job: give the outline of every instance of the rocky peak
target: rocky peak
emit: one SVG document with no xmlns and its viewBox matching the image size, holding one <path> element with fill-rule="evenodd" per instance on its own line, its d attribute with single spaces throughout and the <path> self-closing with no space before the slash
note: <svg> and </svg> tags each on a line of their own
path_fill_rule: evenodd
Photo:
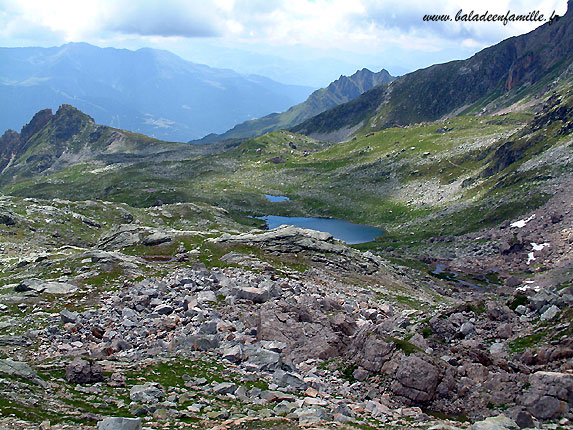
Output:
<svg viewBox="0 0 573 430">
<path fill-rule="evenodd" d="M 0 138 L 0 173 L 10 164 L 12 159 L 12 155 L 21 147 L 21 141 L 20 134 L 13 130 L 7 130 Z"/>
<path fill-rule="evenodd" d="M 66 140 L 79 133 L 84 126 L 90 124 L 95 124 L 94 118 L 82 112 L 71 105 L 63 104 L 59 108 L 53 118 L 55 130 L 55 137 L 62 140 Z"/>
<path fill-rule="evenodd" d="M 20 134 L 22 141 L 27 141 L 35 134 L 45 126 L 53 117 L 52 110 L 48 108 L 40 111 L 36 113 L 30 122 L 23 127 Z"/>
</svg>

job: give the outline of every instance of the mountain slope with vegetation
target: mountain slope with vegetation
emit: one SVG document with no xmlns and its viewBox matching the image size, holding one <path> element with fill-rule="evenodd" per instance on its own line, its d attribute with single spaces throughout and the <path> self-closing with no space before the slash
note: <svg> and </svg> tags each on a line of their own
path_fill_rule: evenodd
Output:
<svg viewBox="0 0 573 430">
<path fill-rule="evenodd" d="M 212 134 L 196 141 L 196 143 L 209 143 L 231 139 L 248 138 L 277 130 L 290 128 L 329 109 L 354 99 L 365 92 L 383 83 L 391 82 L 394 78 L 384 69 L 375 74 L 367 69 L 362 69 L 350 76 L 342 76 L 327 87 L 317 90 L 310 95 L 306 101 L 291 107 L 287 111 L 280 113 L 275 113 L 239 124 L 222 134 Z"/>
<path fill-rule="evenodd" d="M 338 141 L 347 139 L 358 129 L 374 131 L 389 127 L 436 120 L 461 113 L 493 113 L 527 98 L 534 99 L 544 94 L 554 85 L 554 81 L 570 75 L 573 58 L 573 13 L 571 6 L 566 14 L 553 24 L 547 23 L 527 34 L 510 38 L 494 46 L 485 49 L 466 60 L 435 65 L 407 74 L 387 84 L 375 88 L 352 101 L 325 112 L 293 128 L 293 131 L 315 137 Z"/>
</svg>

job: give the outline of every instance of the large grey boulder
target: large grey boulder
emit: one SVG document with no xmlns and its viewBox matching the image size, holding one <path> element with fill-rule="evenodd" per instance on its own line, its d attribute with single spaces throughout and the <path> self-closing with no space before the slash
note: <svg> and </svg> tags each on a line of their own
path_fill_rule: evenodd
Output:
<svg viewBox="0 0 573 430">
<path fill-rule="evenodd" d="M 153 246 L 172 241 L 172 236 L 164 232 L 158 231 L 156 231 L 147 236 L 142 239 L 142 244 L 148 246 Z"/>
<path fill-rule="evenodd" d="M 217 349 L 220 345 L 220 337 L 216 334 L 203 334 L 199 333 L 195 335 L 181 336 L 173 340 L 171 348 L 174 350 L 210 351 L 209 350 Z"/>
<path fill-rule="evenodd" d="M 140 226 L 132 225 L 120 225 L 111 229 L 103 234 L 98 241 L 96 247 L 105 250 L 112 250 L 119 249 L 139 243 L 141 233 L 146 230 Z"/>
<path fill-rule="evenodd" d="M 275 283 L 271 282 L 263 282 L 257 287 L 253 287 L 237 286 L 231 290 L 231 294 L 235 296 L 239 299 L 243 299 L 252 301 L 254 303 L 263 303 L 273 297 L 276 297 L 280 295 L 280 291 Z"/>
<path fill-rule="evenodd" d="M 477 422 L 473 424 L 470 430 L 520 430 L 519 426 L 511 419 L 503 415 L 501 415 L 494 417 L 490 417 L 482 421 Z"/>
<path fill-rule="evenodd" d="M 244 345 L 244 353 L 247 357 L 249 362 L 258 365 L 262 369 L 275 369 L 279 367 L 282 362 L 281 358 L 281 354 L 274 351 L 271 351 L 263 348 L 257 344 L 252 345 Z"/>
<path fill-rule="evenodd" d="M 284 225 L 269 231 L 261 233 L 249 233 L 237 235 L 223 234 L 221 237 L 211 240 L 220 243 L 242 243 L 268 247 L 271 246 L 273 250 L 284 252 L 299 252 L 305 250 L 339 253 L 345 253 L 347 248 L 339 242 L 329 233 L 321 232 L 288 225 Z"/>
<path fill-rule="evenodd" d="M 221 355 L 223 359 L 225 359 L 231 362 L 236 363 L 240 362 L 243 358 L 243 352 L 241 347 L 240 344 L 236 344 L 238 345 L 231 346 L 224 348 Z"/>
<path fill-rule="evenodd" d="M 149 227 L 129 224 L 122 224 L 114 227 L 101 235 L 96 247 L 103 250 L 116 250 L 138 244 L 150 246 L 158 245 L 172 240 L 172 235 L 164 231 Z"/>
<path fill-rule="evenodd" d="M 146 383 L 142 385 L 137 385 L 133 386 L 130 390 L 130 398 L 132 401 L 140 403 L 155 404 L 162 400 L 164 396 L 164 393 L 160 385 L 156 383 Z"/>
<path fill-rule="evenodd" d="M 14 361 L 10 359 L 0 359 L 0 375 L 13 376 L 29 380 L 35 383 L 44 387 L 47 386 L 46 382 L 42 380 L 32 368 L 25 362 Z"/>
<path fill-rule="evenodd" d="M 62 323 L 66 324 L 67 323 L 76 323 L 78 319 L 79 316 L 77 312 L 70 311 L 67 309 L 65 309 L 60 312 L 60 316 Z"/>
<path fill-rule="evenodd" d="M 281 369 L 277 369 L 273 376 L 273 382 L 282 387 L 286 387 L 287 389 L 297 391 L 301 391 L 305 390 L 308 386 L 308 384 L 304 382 L 300 375 L 296 375 L 292 373 L 286 372 Z"/>
<path fill-rule="evenodd" d="M 224 394 L 232 394 L 237 390 L 237 386 L 233 383 L 229 382 L 223 382 L 218 384 L 213 387 L 213 391 L 214 393 L 223 395 Z"/>
<path fill-rule="evenodd" d="M 523 395 L 521 399 L 521 404 L 535 417 L 542 420 L 554 419 L 565 415 L 570 411 L 573 404 L 573 374 L 569 374 L 557 372 L 547 372 L 541 371 L 530 375 L 529 379 L 530 387 Z"/>
<path fill-rule="evenodd" d="M 97 426 L 97 430 L 142 430 L 141 418 L 111 417 L 107 417 L 100 421 Z"/>
<path fill-rule="evenodd" d="M 415 403 L 421 403 L 430 401 L 435 395 L 436 388 L 440 380 L 440 371 L 438 367 L 416 355 L 403 356 L 398 365 L 397 371 L 395 375 L 396 379 L 391 388 L 394 393 L 409 399 Z"/>
<path fill-rule="evenodd" d="M 34 278 L 21 281 L 14 289 L 17 292 L 25 292 L 32 291 L 38 293 L 45 293 L 57 295 L 71 294 L 77 291 L 78 287 L 68 283 L 64 282 L 50 281 L 46 281 Z"/>
</svg>

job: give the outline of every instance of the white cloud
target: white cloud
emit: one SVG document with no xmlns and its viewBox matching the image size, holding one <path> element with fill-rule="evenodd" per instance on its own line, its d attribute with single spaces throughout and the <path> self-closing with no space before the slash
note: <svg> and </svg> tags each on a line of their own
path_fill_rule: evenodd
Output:
<svg viewBox="0 0 573 430">
<path fill-rule="evenodd" d="M 500 23 L 423 22 L 424 14 L 449 14 L 454 17 L 458 10 L 482 12 L 504 13 L 508 10 L 519 13 L 527 13 L 535 9 L 549 16 L 555 8 L 558 13 L 565 13 L 566 0 L 446 0 L 434 3 L 421 0 L 396 1 L 392 0 L 145 0 L 0 0 L 0 46 L 52 45 L 70 41 L 83 41 L 105 46 L 139 47 L 148 46 L 167 49 L 207 37 L 221 46 L 286 57 L 286 52 L 319 52 L 321 56 L 332 56 L 346 62 L 351 54 L 358 63 L 358 58 L 380 58 L 380 67 L 386 67 L 392 61 L 409 70 L 436 62 L 465 56 L 508 37 L 532 30 L 539 24 L 524 23 L 504 25 Z"/>
<path fill-rule="evenodd" d="M 107 32 L 115 34 L 172 37 L 198 37 L 215 36 L 223 38 L 238 38 L 246 42 L 276 45 L 300 45 L 356 49 L 377 48 L 390 40 L 406 40 L 411 37 L 410 49 L 415 49 L 420 38 L 430 35 L 429 39 L 436 37 L 445 39 L 472 40 L 478 43 L 491 43 L 534 28 L 536 24 L 524 23 L 503 25 L 499 23 L 422 22 L 424 14 L 449 14 L 453 17 L 458 10 L 468 11 L 503 13 L 508 10 L 524 13 L 537 9 L 547 15 L 559 8 L 564 12 L 565 0 L 483 0 L 479 2 L 446 0 L 436 4 L 429 4 L 423 0 L 398 1 L 392 0 L 218 0 L 207 2 L 202 0 L 4 0 L 0 3 L 2 13 L 0 17 L 5 29 L 1 35 L 5 38 L 28 32 L 33 28 L 41 28 L 60 35 L 67 40 L 77 40 Z"/>
</svg>

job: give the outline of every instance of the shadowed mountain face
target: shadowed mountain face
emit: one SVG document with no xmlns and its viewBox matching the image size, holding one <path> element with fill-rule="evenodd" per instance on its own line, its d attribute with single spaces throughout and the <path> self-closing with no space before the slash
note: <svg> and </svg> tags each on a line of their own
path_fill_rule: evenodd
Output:
<svg viewBox="0 0 573 430">
<path fill-rule="evenodd" d="M 281 113 L 274 113 L 261 118 L 244 122 L 221 134 L 211 134 L 195 142 L 202 143 L 210 143 L 228 139 L 252 137 L 273 131 L 292 127 L 310 118 L 336 106 L 354 99 L 374 87 L 383 83 L 391 82 L 394 78 L 384 69 L 376 74 L 365 68 L 349 76 L 342 76 L 327 87 L 319 89 L 311 94 L 306 101 L 290 108 L 286 111 Z"/>
<path fill-rule="evenodd" d="M 571 2 L 567 14 L 552 25 L 548 23 L 527 34 L 509 39 L 483 50 L 466 60 L 435 65 L 403 76 L 386 85 L 376 87 L 352 101 L 329 110 L 293 128 L 295 132 L 338 141 L 347 139 L 358 128 L 377 130 L 388 127 L 438 119 L 460 113 L 490 113 L 501 107 L 507 106 L 527 96 L 545 92 L 555 79 L 569 72 L 573 59 L 573 32 Z"/>
<path fill-rule="evenodd" d="M 0 103 L 12 106 L 0 119 L 0 131 L 19 128 L 38 110 L 48 107 L 55 108 L 61 104 L 72 104 L 95 118 L 96 122 L 167 140 L 182 141 L 200 137 L 212 132 L 222 132 L 243 121 L 285 109 L 305 99 L 311 91 L 311 88 L 281 84 L 260 76 L 244 76 L 230 70 L 216 69 L 186 61 L 169 52 L 145 48 L 137 51 L 109 48 L 100 48 L 83 43 L 75 43 L 52 48 L 0 48 Z"/>
<path fill-rule="evenodd" d="M 54 115 L 51 109 L 45 109 L 36 113 L 30 122 L 23 127 L 20 133 L 10 130 L 6 131 L 0 138 L 0 175 L 15 180 L 42 174 L 49 174 L 77 164 L 89 162 L 104 165 L 141 161 L 149 157 L 155 160 L 174 159 L 181 157 L 191 157 L 204 151 L 206 147 L 161 141 L 147 136 L 96 124 L 92 117 L 69 105 L 62 105 Z"/>
</svg>

